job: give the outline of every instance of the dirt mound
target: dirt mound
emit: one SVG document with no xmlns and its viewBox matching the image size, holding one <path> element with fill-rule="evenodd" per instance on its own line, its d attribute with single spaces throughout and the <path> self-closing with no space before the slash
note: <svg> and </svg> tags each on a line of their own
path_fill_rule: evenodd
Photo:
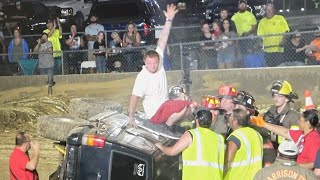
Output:
<svg viewBox="0 0 320 180">
<path fill-rule="evenodd" d="M 64 97 L 52 97 L 45 96 L 43 97 L 25 97 L 17 99 L 7 102 L 3 103 L 0 109 L 0 131 L 17 129 L 24 130 L 34 130 L 36 126 L 36 118 L 43 115 L 53 115 L 60 114 L 58 115 L 67 114 L 69 110 L 68 107 L 68 103 L 69 99 Z"/>
</svg>

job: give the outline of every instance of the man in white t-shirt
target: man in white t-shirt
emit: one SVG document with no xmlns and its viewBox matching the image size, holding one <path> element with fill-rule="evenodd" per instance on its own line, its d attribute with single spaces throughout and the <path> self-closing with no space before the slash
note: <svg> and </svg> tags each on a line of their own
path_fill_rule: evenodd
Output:
<svg viewBox="0 0 320 180">
<path fill-rule="evenodd" d="M 178 11 L 175 5 L 171 4 L 172 5 L 167 5 L 167 11 L 164 13 L 166 17 L 166 21 L 161 32 L 159 36 L 158 46 L 156 50 L 151 50 L 146 53 L 144 57 L 144 65 L 140 73 L 137 75 L 130 100 L 129 107 L 129 122 L 133 127 L 137 127 L 137 126 L 134 120 L 134 116 L 136 109 L 138 98 L 143 98 L 143 105 L 145 113 L 145 118 L 150 119 L 156 112 L 163 102 L 164 103 L 168 98 L 168 94 L 166 74 L 163 65 L 163 52 L 166 46 L 172 23 L 172 21 Z"/>
</svg>

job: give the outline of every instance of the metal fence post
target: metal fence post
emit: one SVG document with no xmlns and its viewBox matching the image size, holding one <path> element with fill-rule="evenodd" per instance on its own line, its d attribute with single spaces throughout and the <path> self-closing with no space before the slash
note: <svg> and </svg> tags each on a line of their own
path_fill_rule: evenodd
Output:
<svg viewBox="0 0 320 180">
<path fill-rule="evenodd" d="M 64 75 L 64 54 L 62 50 L 61 53 L 61 65 L 62 71 L 62 75 Z"/>
</svg>

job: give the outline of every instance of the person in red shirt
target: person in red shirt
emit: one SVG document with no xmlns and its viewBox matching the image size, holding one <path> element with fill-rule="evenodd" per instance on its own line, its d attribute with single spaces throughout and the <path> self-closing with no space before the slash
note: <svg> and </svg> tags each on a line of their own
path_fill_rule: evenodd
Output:
<svg viewBox="0 0 320 180">
<path fill-rule="evenodd" d="M 10 157 L 9 163 L 10 173 L 10 179 L 13 180 L 38 180 L 39 178 L 36 168 L 38 164 L 40 155 L 40 144 L 36 141 L 30 141 L 30 139 L 29 135 L 24 132 L 19 132 L 16 136 L 15 145 L 16 143 L 16 145 Z M 32 147 L 34 151 L 33 156 L 30 160 L 28 152 L 31 147 Z"/>
<path fill-rule="evenodd" d="M 320 137 L 319 133 L 316 129 L 319 123 L 318 111 L 315 109 L 310 109 L 303 112 L 298 123 L 299 123 L 299 130 L 290 130 L 284 127 L 265 122 L 261 117 L 252 118 L 252 123 L 260 127 L 263 127 L 272 132 L 284 137 L 289 140 L 293 140 L 299 148 L 299 152 L 297 160 L 297 163 L 301 166 L 309 169 L 313 169 L 316 156 L 317 152 L 320 148 Z"/>
</svg>

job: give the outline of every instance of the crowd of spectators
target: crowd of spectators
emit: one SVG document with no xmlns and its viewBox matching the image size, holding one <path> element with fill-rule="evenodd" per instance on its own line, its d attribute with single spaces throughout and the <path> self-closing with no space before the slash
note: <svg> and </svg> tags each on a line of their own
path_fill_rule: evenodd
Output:
<svg viewBox="0 0 320 180">
<path fill-rule="evenodd" d="M 276 15 L 273 4 L 267 4 L 265 8 L 267 15 L 258 22 L 256 18 L 251 12 L 247 10 L 247 4 L 246 0 L 239 0 L 237 13 L 230 17 L 227 9 L 220 9 L 219 18 L 211 24 L 205 21 L 201 21 L 201 33 L 199 41 L 208 41 L 199 44 L 198 65 L 197 69 L 225 69 L 241 67 L 246 67 L 250 68 L 259 67 L 290 66 L 315 65 L 319 65 L 320 57 L 320 43 L 319 39 L 320 33 L 315 34 L 315 39 L 308 43 L 299 32 L 295 31 L 293 35 L 289 36 L 283 34 L 291 31 L 286 20 L 282 15 Z M 140 33 L 133 22 L 128 22 L 125 32 L 121 33 L 115 31 L 109 34 L 104 34 L 105 45 L 94 46 L 99 32 L 104 32 L 104 26 L 98 23 L 98 17 L 94 14 L 89 17 L 90 23 L 85 29 L 85 34 L 78 34 L 77 24 L 70 23 L 70 31 L 65 31 L 66 35 L 63 36 L 63 31 L 59 19 L 47 19 L 47 28 L 43 32 L 48 34 L 48 40 L 52 43 L 55 62 L 54 74 L 61 74 L 64 67 L 64 74 L 79 74 L 82 61 L 96 61 L 96 71 L 99 73 L 112 72 L 135 72 L 140 71 L 143 64 L 142 58 L 143 52 L 141 49 L 142 38 Z M 1 59 L 10 63 L 10 72 L 13 76 L 23 74 L 18 60 L 38 57 L 33 53 L 37 38 L 29 40 L 21 37 L 21 32 L 16 22 L 24 17 L 20 1 L 16 1 L 16 6 L 17 16 L 10 18 L 15 21 L 6 22 L 6 27 L 13 36 L 13 39 L 5 43 L 2 31 L 0 28 L 0 53 L 9 55 L 1 55 Z M 166 64 L 170 65 L 165 70 L 173 69 L 171 60 L 175 57 L 170 55 L 170 45 L 164 53 Z M 103 48 L 109 50 L 104 50 L 103 61 L 102 54 L 98 55 L 94 49 L 100 49 Z M 238 40 L 232 40 L 235 38 L 241 38 Z M 11 31 L 14 25 L 16 28 Z M 63 60 L 61 50 L 63 50 Z"/>
</svg>

